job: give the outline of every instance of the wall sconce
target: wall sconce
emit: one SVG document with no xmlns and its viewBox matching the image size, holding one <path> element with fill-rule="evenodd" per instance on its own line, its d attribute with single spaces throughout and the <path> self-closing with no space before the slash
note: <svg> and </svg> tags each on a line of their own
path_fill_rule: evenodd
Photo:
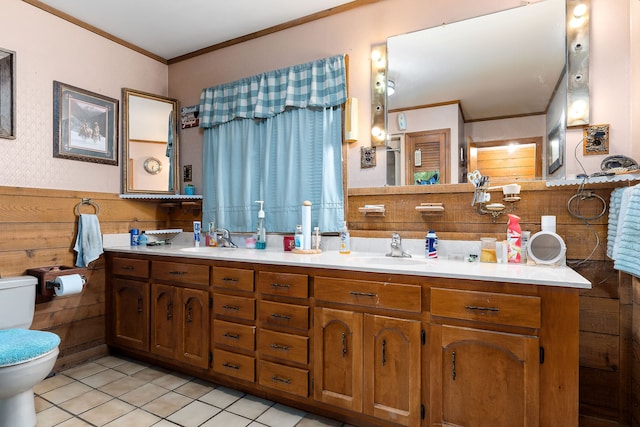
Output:
<svg viewBox="0 0 640 427">
<path fill-rule="evenodd" d="M 568 57 L 567 56 L 568 77 L 567 110 L 567 127 L 588 125 L 590 121 L 589 98 L 589 66 L 590 8 L 591 4 L 590 0 L 566 0 L 566 22 Z"/>
<path fill-rule="evenodd" d="M 386 109 L 387 81 L 386 77 L 387 67 L 387 58 L 386 43 L 372 46 L 371 57 L 371 80 L 372 78 L 371 91 L 371 146 L 382 146 L 386 145 L 387 132 L 386 119 Z"/>
</svg>

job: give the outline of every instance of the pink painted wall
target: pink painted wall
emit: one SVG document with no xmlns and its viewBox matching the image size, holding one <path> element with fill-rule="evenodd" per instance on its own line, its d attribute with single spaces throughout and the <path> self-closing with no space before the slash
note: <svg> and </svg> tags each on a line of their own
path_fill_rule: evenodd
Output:
<svg viewBox="0 0 640 427">
<path fill-rule="evenodd" d="M 388 37 L 521 5 L 521 0 L 488 0 L 480 2 L 476 0 L 387 0 L 381 2 L 217 51 L 169 66 L 169 80 L 170 96 L 178 98 L 183 106 L 198 104 L 201 89 L 255 74 L 336 54 L 344 53 L 349 55 L 349 73 L 350 95 L 359 99 L 359 118 L 360 140 L 348 146 L 348 186 L 353 187 L 369 187 L 372 181 L 384 182 L 384 168 L 360 169 L 360 146 L 370 146 L 369 132 L 370 124 L 370 50 L 372 45 L 384 42 Z M 631 109 L 629 61 L 630 52 L 629 3 L 638 0 L 624 0 L 612 2 L 607 0 L 592 0 L 591 88 L 592 92 L 591 122 L 595 124 L 607 123 L 611 125 L 611 154 L 631 154 L 631 132 L 630 113 Z M 201 179 L 201 162 L 202 132 L 197 129 L 187 129 L 181 133 L 182 142 L 181 159 L 182 164 L 192 164 L 197 188 Z M 581 131 L 570 131 L 567 136 L 567 175 L 579 174 L 579 168 L 573 156 L 573 149 L 582 137 Z M 581 160 L 590 173 L 597 171 L 604 156 L 590 156 Z M 380 174 L 379 180 L 372 174 Z"/>
<path fill-rule="evenodd" d="M 53 84 L 54 80 L 119 100 L 121 112 L 121 88 L 128 87 L 164 95 L 168 92 L 168 66 L 146 57 L 19 0 L 2 0 L 0 34 L 0 47 L 17 52 L 17 109 L 16 140 L 0 139 L 0 185 L 120 193 L 121 173 L 120 165 L 115 166 L 63 159 L 53 157 Z"/>
</svg>

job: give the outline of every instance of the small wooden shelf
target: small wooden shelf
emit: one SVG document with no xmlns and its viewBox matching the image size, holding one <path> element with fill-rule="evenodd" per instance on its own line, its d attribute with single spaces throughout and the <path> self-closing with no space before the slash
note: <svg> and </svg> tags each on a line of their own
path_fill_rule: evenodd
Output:
<svg viewBox="0 0 640 427">
<path fill-rule="evenodd" d="M 444 208 L 443 203 L 421 203 L 420 205 L 415 207 L 416 211 L 417 211 L 423 214 L 431 214 L 440 213 L 444 212 Z"/>
<path fill-rule="evenodd" d="M 365 215 L 377 215 L 384 216 L 386 210 L 384 205 L 366 205 L 358 208 L 359 211 Z"/>
</svg>

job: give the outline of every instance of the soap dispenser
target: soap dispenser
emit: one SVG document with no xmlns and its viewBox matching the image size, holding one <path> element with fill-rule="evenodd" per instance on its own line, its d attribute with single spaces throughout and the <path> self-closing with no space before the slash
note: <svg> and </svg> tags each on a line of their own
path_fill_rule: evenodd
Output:
<svg viewBox="0 0 640 427">
<path fill-rule="evenodd" d="M 266 241 L 265 218 L 265 213 L 263 207 L 264 201 L 260 201 L 254 202 L 260 204 L 260 209 L 258 213 L 257 236 L 256 245 L 256 249 L 266 249 Z"/>
</svg>

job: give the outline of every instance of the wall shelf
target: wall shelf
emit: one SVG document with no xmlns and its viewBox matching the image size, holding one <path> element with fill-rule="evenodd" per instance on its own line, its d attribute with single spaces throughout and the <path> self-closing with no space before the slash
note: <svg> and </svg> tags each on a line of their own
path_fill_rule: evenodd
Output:
<svg viewBox="0 0 640 427">
<path fill-rule="evenodd" d="M 421 203 L 420 205 L 415 207 L 415 210 L 419 212 L 424 215 L 425 214 L 436 214 L 444 212 L 444 208 L 443 203 Z"/>
<path fill-rule="evenodd" d="M 360 207 L 357 209 L 366 216 L 366 215 L 383 216 L 385 215 L 386 210 L 384 205 L 364 205 L 366 206 Z"/>
</svg>

